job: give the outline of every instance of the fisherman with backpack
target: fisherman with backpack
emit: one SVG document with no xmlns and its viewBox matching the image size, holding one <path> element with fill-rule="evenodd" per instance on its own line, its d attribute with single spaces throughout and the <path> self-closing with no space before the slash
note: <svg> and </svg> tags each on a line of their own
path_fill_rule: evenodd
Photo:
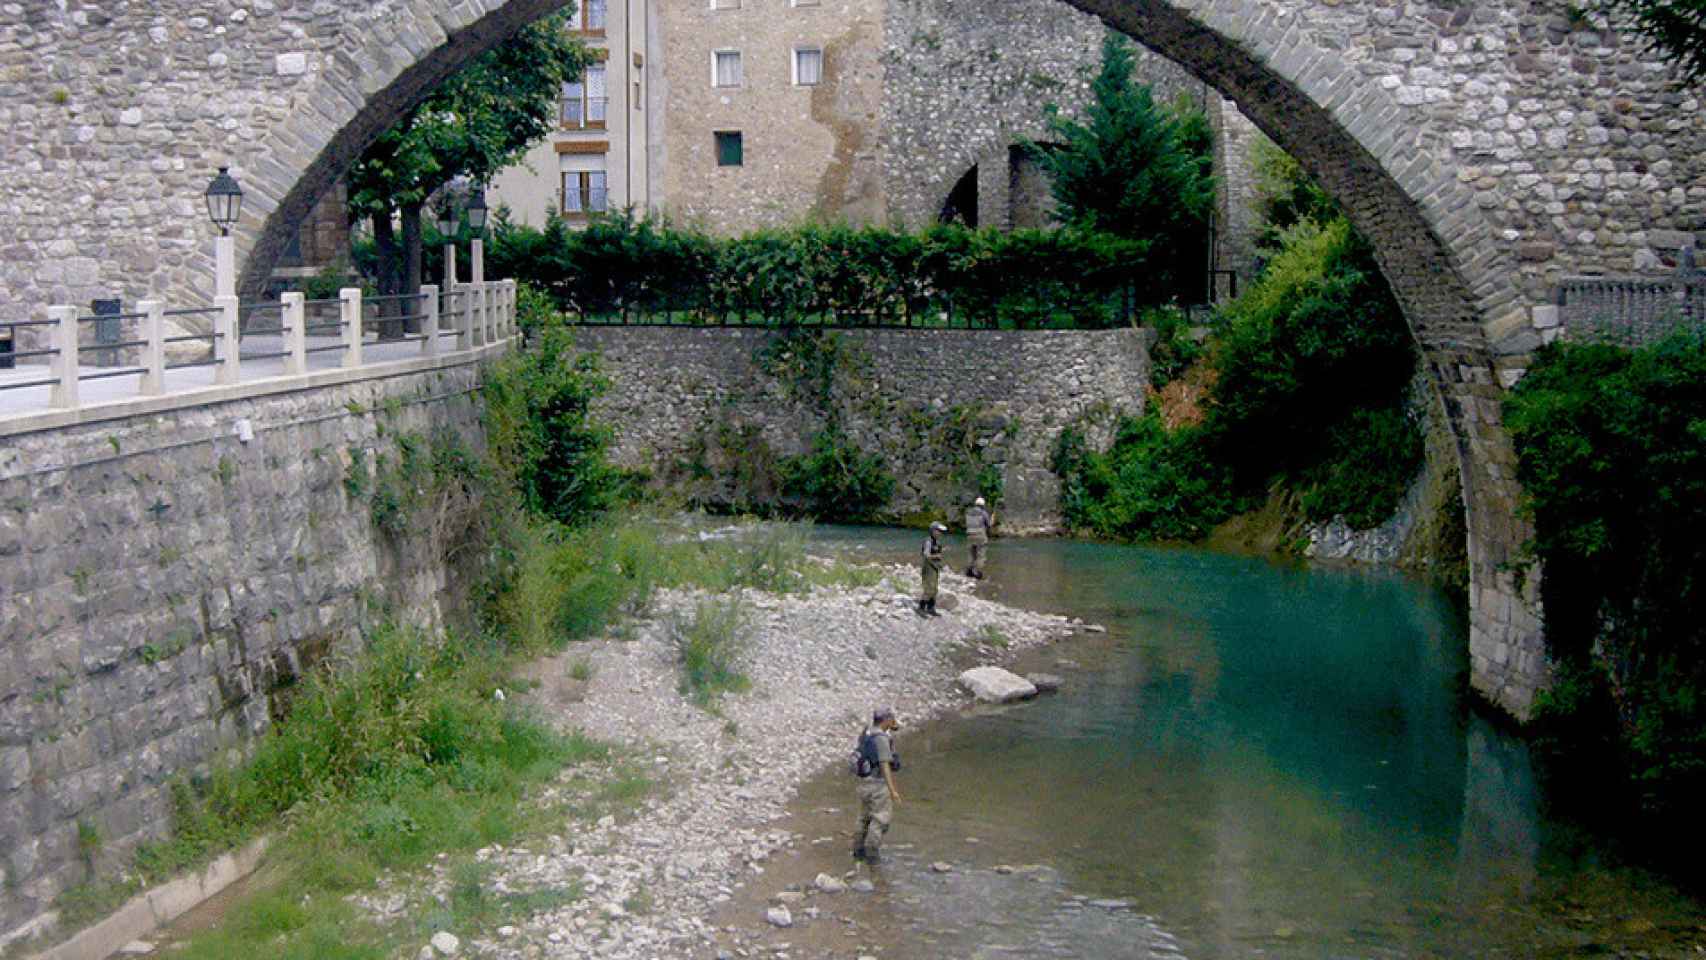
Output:
<svg viewBox="0 0 1706 960">
<path fill-rule="evenodd" d="M 857 791 L 860 803 L 860 817 L 854 839 L 853 858 L 875 865 L 881 862 L 880 848 L 883 838 L 891 823 L 893 804 L 901 799 L 893 777 L 901 768 L 900 760 L 893 747 L 892 732 L 899 727 L 894 710 L 889 707 L 880 707 L 873 712 L 872 723 L 861 733 L 850 764 L 854 775 L 858 778 Z"/>
</svg>

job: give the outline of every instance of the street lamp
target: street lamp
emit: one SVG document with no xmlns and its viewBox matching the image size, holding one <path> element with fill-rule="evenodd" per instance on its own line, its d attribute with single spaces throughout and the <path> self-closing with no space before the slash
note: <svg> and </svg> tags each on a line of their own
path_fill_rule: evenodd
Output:
<svg viewBox="0 0 1706 960">
<path fill-rule="evenodd" d="M 441 195 L 436 214 L 436 226 L 443 242 L 443 289 L 446 296 L 450 293 L 455 282 L 456 268 L 455 233 L 457 222 L 456 212 L 447 190 Z"/>
<path fill-rule="evenodd" d="M 488 212 L 483 185 L 475 185 L 466 208 L 471 234 L 471 283 L 480 284 L 484 282 L 483 265 L 483 233 L 487 223 Z"/>
<path fill-rule="evenodd" d="M 230 229 L 239 219 L 243 193 L 235 179 L 229 175 L 229 168 L 221 166 L 205 192 L 205 199 L 210 220 L 221 230 L 216 242 L 215 296 L 235 296 L 235 283 L 234 239 L 230 236 Z"/>
</svg>

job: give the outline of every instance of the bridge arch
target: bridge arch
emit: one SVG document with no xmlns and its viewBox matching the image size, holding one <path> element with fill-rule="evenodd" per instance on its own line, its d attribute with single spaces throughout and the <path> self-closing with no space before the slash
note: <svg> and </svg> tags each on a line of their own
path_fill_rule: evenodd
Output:
<svg viewBox="0 0 1706 960">
<path fill-rule="evenodd" d="M 1706 116 L 1698 99 L 1669 89 L 1667 70 L 1605 24 L 1553 17 L 1526 0 L 1492 0 L 1469 7 L 1348 0 L 1066 0 L 1181 65 L 1228 97 L 1338 198 L 1372 243 L 1418 340 L 1455 435 L 1470 536 L 1473 680 L 1492 699 L 1521 716 L 1545 675 L 1537 578 L 1510 569 L 1527 532 L 1518 510 L 1511 446 L 1500 423 L 1501 395 L 1557 321 L 1549 291 L 1563 276 L 1585 272 L 1630 273 L 1657 265 L 1650 249 L 1706 225 Z M 345 6 L 294 0 L 235 6 L 215 0 L 163 0 L 152 4 L 65 3 L 24 16 L 0 13 L 0 123 L 15 134 L 0 150 L 0 168 L 24 173 L 0 198 L 13 234 L 0 244 L 0 317 L 123 290 L 183 302 L 207 296 L 211 264 L 204 221 L 194 202 L 215 164 L 230 163 L 249 193 L 237 239 L 245 288 L 258 287 L 298 220 L 368 142 L 465 60 L 564 4 L 565 0 L 386 0 Z"/>
</svg>

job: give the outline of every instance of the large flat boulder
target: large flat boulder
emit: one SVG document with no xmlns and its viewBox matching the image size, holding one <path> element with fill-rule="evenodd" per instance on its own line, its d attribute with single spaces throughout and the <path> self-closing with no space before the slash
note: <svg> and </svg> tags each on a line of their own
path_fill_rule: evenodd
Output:
<svg viewBox="0 0 1706 960">
<path fill-rule="evenodd" d="M 1021 677 L 1001 668 L 992 666 L 981 666 L 964 671 L 958 678 L 960 684 L 973 694 L 979 701 L 991 703 L 1004 703 L 1033 698 L 1039 693 L 1035 685 Z"/>
</svg>

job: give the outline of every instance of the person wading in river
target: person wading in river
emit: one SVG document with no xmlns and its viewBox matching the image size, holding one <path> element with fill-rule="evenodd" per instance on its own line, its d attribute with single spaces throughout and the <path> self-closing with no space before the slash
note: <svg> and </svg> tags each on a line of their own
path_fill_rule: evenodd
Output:
<svg viewBox="0 0 1706 960">
<path fill-rule="evenodd" d="M 880 848 L 892 819 L 893 805 L 902 798 L 895 784 L 894 775 L 900 768 L 900 760 L 893 747 L 892 732 L 899 727 L 894 709 L 882 706 L 873 712 L 872 723 L 861 733 L 855 772 L 858 776 L 857 791 L 860 803 L 860 815 L 854 839 L 853 857 L 869 864 L 879 864 L 881 859 Z"/>
<path fill-rule="evenodd" d="M 990 537 L 993 520 L 991 513 L 987 510 L 985 499 L 980 496 L 975 499 L 965 515 L 965 528 L 970 551 L 970 559 L 966 572 L 967 576 L 976 579 L 984 579 L 983 565 L 987 554 L 987 547 Z"/>
<path fill-rule="evenodd" d="M 940 573 L 944 566 L 944 558 L 940 535 L 946 532 L 946 526 L 937 522 L 930 524 L 929 533 L 921 548 L 922 595 L 918 604 L 918 612 L 920 616 L 940 616 L 936 610 L 936 603 Z"/>
</svg>

